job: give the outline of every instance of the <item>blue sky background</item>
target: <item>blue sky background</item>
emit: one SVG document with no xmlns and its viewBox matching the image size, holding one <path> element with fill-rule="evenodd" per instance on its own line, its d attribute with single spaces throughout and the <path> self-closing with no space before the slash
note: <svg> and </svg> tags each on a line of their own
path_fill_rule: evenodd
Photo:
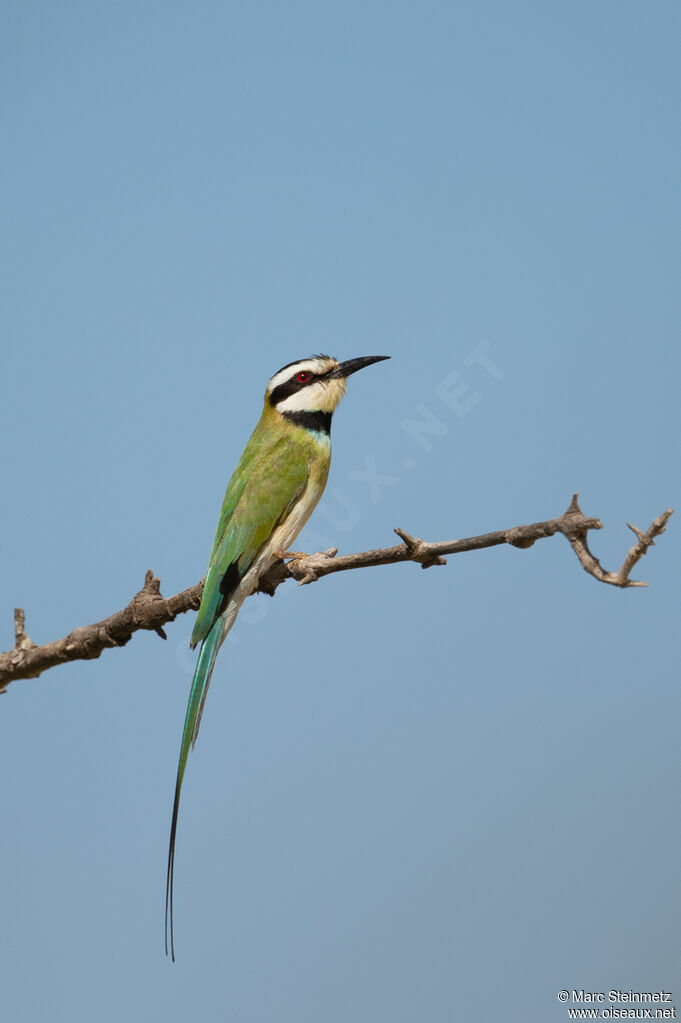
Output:
<svg viewBox="0 0 681 1023">
<path fill-rule="evenodd" d="M 297 546 L 337 545 L 344 552 L 392 543 L 395 525 L 434 540 L 459 537 L 560 515 L 574 491 L 606 527 L 591 544 L 607 567 L 617 568 L 632 540 L 626 520 L 643 527 L 679 499 L 679 32 L 677 3 L 344 3 L 6 3 L 0 16 L 2 319 L 0 648 L 12 646 L 12 607 L 25 606 L 30 636 L 43 643 L 124 606 L 153 567 L 167 596 L 203 575 L 225 485 L 258 416 L 266 379 L 283 364 L 312 352 L 393 357 L 354 378 L 334 425 L 334 464 L 326 496 Z M 186 777 L 176 860 L 176 966 L 163 956 L 163 903 L 172 789 L 193 658 L 187 650 L 193 615 L 168 626 L 168 642 L 139 633 L 126 648 L 13 685 L 0 701 L 2 1016 L 13 1023 L 228 1020 L 250 1023 L 396 1023 L 567 1020 L 558 989 L 672 990 L 681 1004 L 679 838 L 679 525 L 676 520 L 636 572 L 651 588 L 622 592 L 590 580 L 560 537 L 523 552 L 505 548 L 460 556 L 427 573 L 412 565 L 347 574 L 251 601 L 218 662 L 199 744 Z M 403 423 L 427 416 L 439 426 L 421 445 Z M 371 467 L 388 480 L 372 491 L 363 477 Z"/>
</svg>

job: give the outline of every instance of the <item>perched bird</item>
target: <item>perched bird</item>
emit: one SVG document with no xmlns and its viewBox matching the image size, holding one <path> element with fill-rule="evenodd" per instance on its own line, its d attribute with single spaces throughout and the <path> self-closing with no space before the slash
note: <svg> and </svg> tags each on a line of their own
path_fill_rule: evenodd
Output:
<svg viewBox="0 0 681 1023">
<path fill-rule="evenodd" d="M 332 357 L 321 355 L 287 364 L 269 380 L 262 415 L 227 486 L 199 609 L 191 640 L 191 648 L 201 645 L 188 702 L 181 743 L 170 834 L 166 897 L 166 952 L 174 958 L 173 903 L 174 858 L 180 794 L 190 747 L 196 743 L 207 692 L 219 648 L 233 625 L 244 600 L 256 589 L 260 579 L 296 538 L 321 497 L 327 481 L 331 457 L 330 428 L 333 413 L 346 391 L 346 378 L 362 368 L 390 357 L 380 356 L 356 358 L 340 363 Z"/>
</svg>

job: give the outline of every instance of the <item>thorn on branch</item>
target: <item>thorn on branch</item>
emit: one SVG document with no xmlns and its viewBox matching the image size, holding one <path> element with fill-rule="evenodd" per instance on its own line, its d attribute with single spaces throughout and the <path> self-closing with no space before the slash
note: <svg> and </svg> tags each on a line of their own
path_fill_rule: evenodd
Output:
<svg viewBox="0 0 681 1023">
<path fill-rule="evenodd" d="M 410 560 L 420 563 L 422 568 L 425 569 L 435 566 L 447 564 L 446 559 L 433 552 L 429 544 L 422 539 L 413 537 L 405 531 L 399 528 L 395 528 L 394 531 L 404 542 Z"/>
<path fill-rule="evenodd" d="M 646 535 L 644 532 L 634 525 L 627 523 L 628 528 L 635 533 L 639 541 L 645 542 Z M 650 539 L 647 544 L 648 547 L 654 545 L 654 539 Z"/>
<path fill-rule="evenodd" d="M 151 608 L 158 602 L 166 603 L 162 595 L 160 579 L 154 575 L 153 570 L 149 569 L 145 574 L 143 587 L 134 597 L 130 605 L 132 609 L 135 621 L 141 628 L 149 628 L 148 619 Z M 151 628 L 163 639 L 167 638 L 161 625 L 152 625 Z M 131 636 L 124 636 L 117 637 L 114 641 L 116 645 L 125 645 Z M 173 621 L 176 616 L 169 608 L 165 621 Z"/>
<path fill-rule="evenodd" d="M 144 586 L 140 592 L 153 596 L 160 596 L 160 579 L 154 576 L 153 570 L 149 569 L 145 574 Z"/>
<path fill-rule="evenodd" d="M 21 664 L 28 655 L 33 651 L 39 651 L 38 647 L 30 638 L 26 632 L 25 625 L 25 611 L 21 608 L 14 608 L 14 621 L 15 641 L 13 649 L 7 655 L 12 666 Z M 0 694 L 6 693 L 6 686 L 3 679 L 0 683 Z M 37 677 L 41 672 L 33 672 L 25 677 Z"/>
<path fill-rule="evenodd" d="M 26 649 L 35 645 L 28 636 L 25 630 L 25 611 L 21 608 L 15 608 L 14 612 L 15 646 L 16 649 Z"/>
<path fill-rule="evenodd" d="M 578 492 L 574 492 L 572 497 L 571 502 L 565 514 L 574 513 L 572 514 L 582 515 L 581 509 L 578 502 L 579 494 Z"/>
</svg>

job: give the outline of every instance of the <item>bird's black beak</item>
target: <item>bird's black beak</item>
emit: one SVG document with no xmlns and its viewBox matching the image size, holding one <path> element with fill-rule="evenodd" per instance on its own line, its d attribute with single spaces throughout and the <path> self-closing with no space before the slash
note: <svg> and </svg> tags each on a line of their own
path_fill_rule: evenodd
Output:
<svg viewBox="0 0 681 1023">
<path fill-rule="evenodd" d="M 371 356 L 369 357 L 362 357 L 348 360 L 339 364 L 329 375 L 330 378 L 346 378 L 361 369 L 374 363 L 391 358 L 388 356 Z"/>
</svg>

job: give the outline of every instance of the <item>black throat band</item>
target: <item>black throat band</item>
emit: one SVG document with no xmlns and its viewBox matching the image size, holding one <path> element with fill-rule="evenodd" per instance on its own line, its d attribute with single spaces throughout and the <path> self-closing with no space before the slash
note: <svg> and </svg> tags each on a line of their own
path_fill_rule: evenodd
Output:
<svg viewBox="0 0 681 1023">
<path fill-rule="evenodd" d="M 311 431 L 330 435 L 332 413 L 320 411 L 284 411 L 282 414 L 287 421 Z"/>
</svg>

